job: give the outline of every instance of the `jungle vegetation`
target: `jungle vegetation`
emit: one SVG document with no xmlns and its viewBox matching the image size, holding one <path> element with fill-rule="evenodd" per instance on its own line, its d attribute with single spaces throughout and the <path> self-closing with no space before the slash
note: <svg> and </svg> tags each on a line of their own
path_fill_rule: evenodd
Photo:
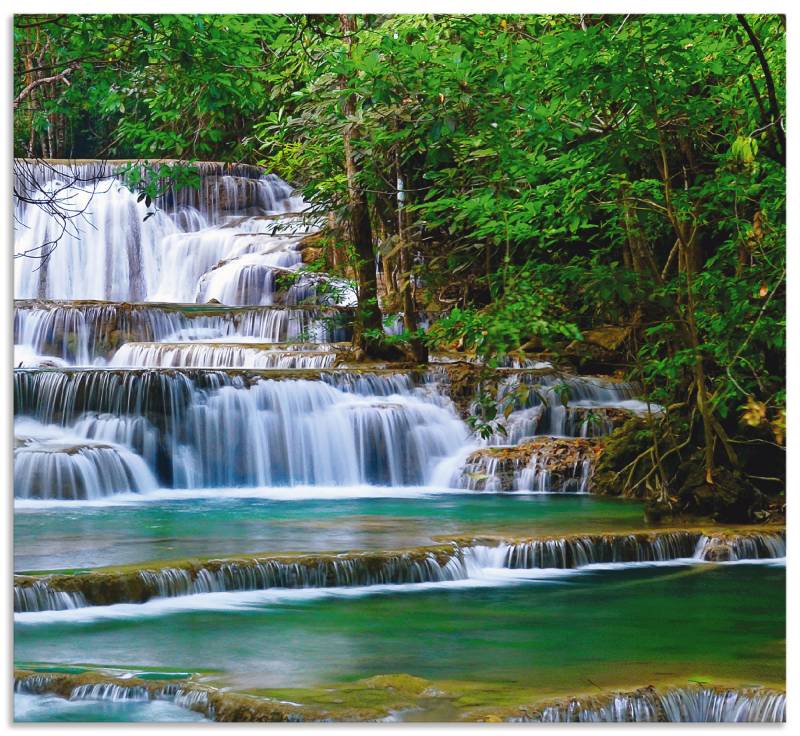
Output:
<svg viewBox="0 0 800 736">
<path fill-rule="evenodd" d="M 314 210 L 330 216 L 313 267 L 355 278 L 359 294 L 357 345 L 363 357 L 425 361 L 429 349 L 449 348 L 479 355 L 490 365 L 514 356 L 546 352 L 568 361 L 594 357 L 636 381 L 664 411 L 626 428 L 625 440 L 599 470 L 609 485 L 668 503 L 685 491 L 688 505 L 703 509 L 726 496 L 751 511 L 783 493 L 785 429 L 785 18 L 765 15 L 462 15 L 312 16 L 41 15 L 15 17 L 14 149 L 17 157 L 214 160 L 260 164 L 298 187 Z M 389 313 L 403 312 L 404 334 L 385 338 L 380 321 Z M 503 409 L 485 406 L 487 422 Z"/>
</svg>

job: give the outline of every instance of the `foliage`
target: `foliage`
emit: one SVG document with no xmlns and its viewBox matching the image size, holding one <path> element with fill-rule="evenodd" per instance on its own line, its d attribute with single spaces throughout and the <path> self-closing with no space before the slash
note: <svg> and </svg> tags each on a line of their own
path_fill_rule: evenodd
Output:
<svg viewBox="0 0 800 736">
<path fill-rule="evenodd" d="M 44 142 L 62 115 L 80 153 L 259 161 L 299 187 L 312 208 L 346 222 L 354 187 L 365 193 L 386 299 L 425 306 L 435 319 L 425 338 L 432 347 L 454 342 L 492 361 L 523 348 L 557 350 L 594 325 L 631 324 L 629 377 L 641 381 L 649 398 L 674 408 L 693 447 L 705 447 L 708 479 L 715 463 L 736 463 L 730 436 L 756 419 L 782 445 L 785 404 L 785 19 L 779 16 L 687 15 L 407 15 L 358 17 L 349 36 L 338 16 L 103 16 L 16 17 L 16 94 L 21 94 L 37 63 L 55 71 L 73 64 L 69 78 L 40 87 L 21 102 L 15 121 L 15 148 L 20 154 L 56 150 Z M 327 267 L 342 274 L 359 265 L 351 248 Z M 376 294 L 359 286 L 360 308 L 375 306 Z M 398 339 L 423 337 L 413 328 Z"/>
</svg>

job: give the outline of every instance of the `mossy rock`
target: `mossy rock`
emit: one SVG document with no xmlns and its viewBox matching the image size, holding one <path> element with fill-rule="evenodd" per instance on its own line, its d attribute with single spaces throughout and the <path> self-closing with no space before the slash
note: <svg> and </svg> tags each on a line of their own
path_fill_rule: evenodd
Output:
<svg viewBox="0 0 800 736">
<path fill-rule="evenodd" d="M 697 451 L 679 466 L 678 473 L 679 482 L 677 494 L 682 507 L 695 513 L 710 516 L 718 521 L 734 523 L 752 521 L 756 512 L 766 508 L 766 499 L 741 472 L 723 467 L 715 468 L 712 485 L 708 483 L 705 476 L 705 467 L 702 453 Z"/>
<path fill-rule="evenodd" d="M 640 477 L 636 472 L 631 479 L 630 487 L 626 485 L 627 477 L 621 478 L 619 473 L 650 447 L 652 442 L 650 430 L 642 417 L 632 416 L 603 440 L 603 448 L 596 465 L 592 480 L 592 488 L 595 493 L 609 496 L 632 495 L 641 498 L 647 491 L 643 484 L 637 487 L 637 492 L 631 493 L 630 490 Z M 646 472 L 645 467 L 639 467 L 638 473 Z"/>
</svg>

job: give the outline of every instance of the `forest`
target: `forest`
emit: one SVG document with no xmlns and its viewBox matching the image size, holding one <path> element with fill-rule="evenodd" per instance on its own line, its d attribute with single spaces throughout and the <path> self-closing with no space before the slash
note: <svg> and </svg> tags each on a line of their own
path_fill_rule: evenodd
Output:
<svg viewBox="0 0 800 736">
<path fill-rule="evenodd" d="M 588 342 L 668 410 L 664 417 L 634 431 L 637 454 L 614 458 L 632 491 L 656 496 L 666 504 L 682 488 L 684 505 L 708 511 L 720 494 L 735 515 L 760 510 L 757 496 L 781 497 L 785 417 L 785 19 L 778 16 L 444 16 L 434 19 L 422 16 L 108 16 L 23 17 L 15 22 L 15 154 L 24 157 L 213 160 L 260 164 L 298 186 L 311 206 L 333 216 L 310 267 L 336 271 L 357 281 L 360 332 L 355 338 L 367 356 L 420 361 L 430 347 L 450 346 L 495 361 L 526 352 L 550 351 L 568 360 L 575 343 Z M 385 344 L 372 262 L 379 258 L 384 311 L 403 312 L 403 333 Z M 492 425 L 504 410 L 489 401 L 477 421 Z M 158 188 L 155 176 L 141 185 Z"/>
<path fill-rule="evenodd" d="M 786 510 L 786 16 L 767 14 L 23 15 L 14 16 L 16 498 L 20 499 L 15 614 L 25 661 L 76 661 L 77 652 L 53 657 L 34 633 L 36 617 L 156 598 L 272 588 L 416 583 L 471 578 L 476 545 L 515 542 L 501 566 L 480 557 L 480 568 L 577 568 L 587 564 L 693 559 L 697 562 L 785 557 Z M 503 505 L 503 529 L 458 496 L 458 526 L 440 500 L 408 501 L 430 525 L 439 513 L 443 529 L 413 539 L 399 564 L 383 545 L 368 562 L 337 536 L 325 541 L 344 551 L 336 558 L 308 557 L 329 551 L 317 537 L 306 549 L 303 573 L 282 558 L 197 561 L 194 556 L 264 551 L 225 519 L 256 514 L 235 493 L 305 488 L 292 503 L 325 524 L 339 502 L 365 512 L 349 494 L 409 493 L 413 487 L 577 496 L 545 503 L 582 504 L 581 494 L 595 494 L 598 514 L 569 505 L 576 515 L 563 528 L 537 518 L 524 558 L 512 498 L 491 501 Z M 163 495 L 164 519 L 172 519 L 177 488 L 225 499 L 198 527 L 209 543 L 157 549 L 158 566 L 136 573 L 151 557 L 120 552 L 78 564 L 89 551 L 37 558 L 27 536 L 43 533 L 37 503 L 81 502 L 125 492 Z M 445 675 L 422 665 L 401 670 L 405 649 L 334 701 L 317 691 L 272 690 L 277 703 L 314 702 L 314 719 L 366 720 L 427 705 L 435 688 L 415 681 Z M 186 694 L 190 707 L 218 720 L 293 720 L 292 712 L 218 699 L 209 689 Z M 498 695 L 468 690 L 452 695 L 454 711 L 471 720 L 526 719 Z M 782 581 L 774 570 L 718 573 L 720 610 L 728 603 L 724 574 L 750 575 L 777 608 L 740 614 L 776 627 Z M 88 480 L 76 470 L 74 445 L 114 455 L 115 470 Z M 755 681 L 721 642 L 715 683 Z M 393 508 L 380 534 L 404 544 L 407 520 Z M 209 634 L 209 657 L 233 657 L 218 628 Z M 751 720 L 782 720 L 771 694 Z M 346 627 L 363 619 L 333 612 L 317 625 Z M 694 625 L 681 641 L 702 651 L 705 624 Z M 348 500 L 325 503 L 307 487 L 339 489 Z M 555 693 L 584 681 L 565 664 Z M 673 719 L 666 699 L 652 706 L 651 720 Z M 403 628 L 403 613 L 383 611 L 386 628 Z M 132 534 L 110 510 L 108 525 L 118 535 Z M 655 679 L 644 665 L 622 684 Z M 374 688 L 394 694 L 384 704 L 363 695 Z M 659 655 L 633 652 L 621 668 Z M 122 183 L 97 195 L 97 181 Z M 36 452 L 62 453 L 50 466 Z"/>
</svg>

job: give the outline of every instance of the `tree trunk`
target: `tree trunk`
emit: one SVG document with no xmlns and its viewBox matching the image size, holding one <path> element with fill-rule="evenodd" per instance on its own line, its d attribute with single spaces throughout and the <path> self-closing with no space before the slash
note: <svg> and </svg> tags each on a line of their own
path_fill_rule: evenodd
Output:
<svg viewBox="0 0 800 736">
<path fill-rule="evenodd" d="M 377 282 L 372 232 L 367 200 L 359 179 L 359 167 L 355 157 L 354 143 L 357 139 L 357 128 L 351 123 L 344 127 L 344 152 L 348 189 L 350 235 L 355 257 L 355 270 L 358 289 L 358 303 L 353 342 L 356 349 L 371 357 L 383 357 L 382 342 L 382 319 L 377 297 Z M 341 30 L 350 51 L 355 42 L 356 20 L 354 16 L 342 14 L 340 18 Z M 355 95 L 349 94 L 343 103 L 343 113 L 348 119 L 354 115 L 356 107 Z M 342 89 L 346 88 L 347 80 L 341 79 Z"/>
<path fill-rule="evenodd" d="M 414 285 L 409 258 L 408 248 L 409 244 L 405 237 L 405 229 L 403 221 L 404 212 L 401 207 L 397 212 L 397 218 L 399 226 L 399 236 L 401 240 L 400 253 L 400 282 L 403 288 L 403 329 L 413 336 L 408 340 L 415 363 L 428 363 L 428 347 L 414 334 L 419 326 L 416 302 L 414 298 Z"/>
</svg>

